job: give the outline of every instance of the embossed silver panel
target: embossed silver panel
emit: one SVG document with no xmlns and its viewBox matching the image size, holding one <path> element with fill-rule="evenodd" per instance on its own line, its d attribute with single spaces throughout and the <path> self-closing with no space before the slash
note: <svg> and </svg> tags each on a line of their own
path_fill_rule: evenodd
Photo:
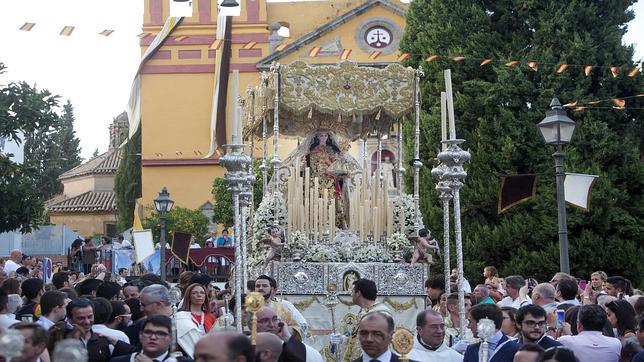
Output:
<svg viewBox="0 0 644 362">
<path fill-rule="evenodd" d="M 379 296 L 421 296 L 425 294 L 424 283 L 428 276 L 428 270 L 425 265 L 419 264 L 413 266 L 409 264 L 377 263 L 316 263 L 282 262 L 274 261 L 271 266 L 271 274 L 278 282 L 278 294 L 289 295 L 321 295 L 326 294 L 327 286 L 334 283 L 337 287 L 338 295 L 351 295 L 350 284 L 357 278 L 364 278 L 372 280 L 376 283 Z"/>
</svg>

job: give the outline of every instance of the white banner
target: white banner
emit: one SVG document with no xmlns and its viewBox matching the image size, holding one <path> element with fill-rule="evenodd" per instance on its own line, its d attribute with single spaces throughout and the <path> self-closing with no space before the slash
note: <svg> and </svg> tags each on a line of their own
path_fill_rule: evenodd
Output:
<svg viewBox="0 0 644 362">
<path fill-rule="evenodd" d="M 193 17 L 193 1 L 189 0 L 169 0 L 169 9 L 171 17 Z"/>
<path fill-rule="evenodd" d="M 132 235 L 134 243 L 136 256 L 136 261 L 140 263 L 145 259 L 150 256 L 155 252 L 152 233 L 150 229 L 138 231 L 133 231 Z"/>
<path fill-rule="evenodd" d="M 587 211 L 590 198 L 590 190 L 595 180 L 599 176 L 595 175 L 591 175 L 571 173 L 566 173 L 564 184 L 565 196 L 565 201 L 581 208 Z"/>
</svg>

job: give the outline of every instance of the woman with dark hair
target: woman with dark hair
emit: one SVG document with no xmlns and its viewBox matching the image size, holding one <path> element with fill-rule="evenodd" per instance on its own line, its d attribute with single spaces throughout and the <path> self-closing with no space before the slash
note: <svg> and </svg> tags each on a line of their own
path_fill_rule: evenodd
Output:
<svg viewBox="0 0 644 362">
<path fill-rule="evenodd" d="M 83 272 L 88 275 L 92 270 L 92 265 L 96 263 L 97 253 L 98 248 L 94 244 L 92 238 L 86 238 L 83 246 L 82 247 L 82 254 Z"/>
<path fill-rule="evenodd" d="M 617 337 L 621 339 L 628 337 L 634 337 L 637 329 L 637 323 L 635 317 L 635 311 L 631 304 L 625 300 L 614 300 L 606 305 L 606 311 L 608 319 L 612 326 L 612 327 L 617 329 Z"/>
<path fill-rule="evenodd" d="M 82 265 L 82 253 L 81 249 L 83 245 L 83 238 L 78 238 L 71 244 L 70 251 L 70 255 L 71 261 L 70 261 L 72 269 L 76 271 L 81 271 Z"/>
<path fill-rule="evenodd" d="M 579 362 L 579 360 L 570 349 L 564 348 L 566 347 L 556 346 L 557 347 L 552 347 L 545 350 L 543 358 L 543 362 Z"/>
</svg>

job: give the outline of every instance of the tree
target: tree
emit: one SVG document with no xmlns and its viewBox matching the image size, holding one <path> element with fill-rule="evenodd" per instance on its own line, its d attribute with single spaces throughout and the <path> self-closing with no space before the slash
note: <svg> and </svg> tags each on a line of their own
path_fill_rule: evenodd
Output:
<svg viewBox="0 0 644 362">
<path fill-rule="evenodd" d="M 139 129 L 135 134 L 122 148 L 121 159 L 115 178 L 115 183 L 114 190 L 116 194 L 117 220 L 117 229 L 121 232 L 132 227 L 135 204 L 136 200 L 141 197 L 141 130 Z"/>
<path fill-rule="evenodd" d="M 92 154 L 92 158 L 94 158 L 98 156 L 99 156 L 100 153 L 98 148 L 96 148 Z"/>
<path fill-rule="evenodd" d="M 59 117 L 54 110 L 57 105 L 57 96 L 52 95 L 46 90 L 38 90 L 24 82 L 12 83 L 0 86 L 0 138 L 6 138 L 22 144 L 21 131 L 25 140 L 32 134 L 42 135 L 42 137 L 34 137 L 30 145 L 31 149 L 44 148 L 47 141 L 47 137 L 58 122 Z M 23 232 L 28 232 L 37 226 L 43 213 L 43 200 L 40 196 L 38 165 L 27 158 L 27 146 L 25 143 L 25 161 L 22 165 L 14 163 L 5 155 L 0 155 L 0 212 L 0 232 L 9 231 L 19 229 Z M 4 64 L 0 62 L 0 74 L 4 73 L 5 68 Z"/>
<path fill-rule="evenodd" d="M 443 69 L 452 68 L 452 73 L 458 137 L 468 140 L 464 147 L 471 149 L 472 158 L 466 166 L 468 175 L 461 197 L 466 274 L 479 276 L 484 265 L 497 265 L 505 275 L 517 273 L 547 281 L 558 268 L 557 213 L 551 146 L 545 146 L 536 128 L 552 98 L 556 96 L 565 102 L 623 97 L 640 93 L 644 85 L 644 76 L 626 77 L 622 74 L 633 66 L 633 48 L 622 44 L 627 22 L 633 18 L 630 1 L 598 1 L 582 0 L 566 3 L 549 0 L 534 2 L 511 0 L 473 2 L 466 0 L 427 0 L 411 2 L 401 49 L 412 54 L 409 65 L 422 65 L 426 75 L 421 84 L 422 94 L 421 157 L 426 165 L 421 172 L 422 188 L 421 209 L 435 235 L 442 235 L 442 210 L 429 172 L 434 164 L 440 137 L 440 91 L 444 90 Z M 642 107 L 640 98 L 634 98 L 624 110 L 601 109 L 589 110 L 569 115 L 577 122 L 577 130 L 571 144 L 567 146 L 566 171 L 601 175 L 593 189 L 591 210 L 586 213 L 568 207 L 568 223 L 572 274 L 588 277 L 592 271 L 602 269 L 611 274 L 621 274 L 641 283 L 644 272 L 641 264 L 644 254 L 644 201 L 641 190 L 644 185 L 644 168 L 640 160 L 644 115 L 636 109 Z M 536 198 L 501 215 L 495 213 L 500 184 L 499 175 L 534 173 L 540 174 Z M 587 77 L 580 68 L 572 67 L 561 75 L 554 71 L 560 63 L 601 65 Z M 443 61 L 426 63 L 423 56 L 441 54 Z M 462 54 L 467 59 L 457 64 L 446 57 Z M 613 78 L 608 68 L 618 64 L 621 75 Z M 524 65 L 529 61 L 536 61 L 539 68 L 536 72 Z M 511 60 L 519 60 L 523 66 L 508 67 L 504 64 Z M 495 59 L 492 64 L 481 66 L 480 61 L 486 58 Z M 405 132 L 408 137 L 411 130 L 408 125 Z"/>
<path fill-rule="evenodd" d="M 193 235 L 197 242 L 201 242 L 208 233 L 209 219 L 199 210 L 195 210 L 179 207 L 174 207 L 166 216 L 166 229 L 168 233 L 168 241 L 172 240 L 172 236 L 175 231 L 179 231 L 189 233 Z M 159 240 L 160 232 L 160 222 L 158 212 L 154 212 L 147 217 L 142 222 L 144 229 L 152 229 L 154 240 Z"/>
<path fill-rule="evenodd" d="M 222 177 L 214 179 L 213 184 L 212 192 L 215 202 L 213 221 L 216 224 L 220 224 L 224 226 L 224 228 L 229 228 L 233 226 L 233 219 L 232 196 L 230 189 L 226 181 Z M 252 166 L 256 179 L 253 188 L 254 207 L 257 209 L 262 200 L 263 192 L 262 174 L 260 169 L 261 161 L 259 160 L 254 160 Z M 269 168 L 268 177 L 270 179 L 273 170 Z"/>
<path fill-rule="evenodd" d="M 82 161 L 80 155 L 80 141 L 76 136 L 74 128 L 74 123 L 75 119 L 73 106 L 69 98 L 63 108 L 63 113 L 61 117 L 61 123 L 60 128 L 57 133 L 57 141 L 59 148 L 61 163 L 61 168 L 63 172 L 71 169 L 81 164 Z"/>
</svg>

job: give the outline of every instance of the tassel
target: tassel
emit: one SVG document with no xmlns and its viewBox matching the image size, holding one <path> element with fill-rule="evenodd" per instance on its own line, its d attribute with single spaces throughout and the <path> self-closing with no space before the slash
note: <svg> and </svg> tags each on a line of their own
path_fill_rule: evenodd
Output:
<svg viewBox="0 0 644 362">
<path fill-rule="evenodd" d="M 313 111 L 311 106 L 310 109 L 308 113 L 308 118 L 311 119 L 312 117 Z"/>
<path fill-rule="evenodd" d="M 375 118 L 375 120 L 380 120 L 381 114 L 381 108 L 380 108 Z"/>
</svg>

